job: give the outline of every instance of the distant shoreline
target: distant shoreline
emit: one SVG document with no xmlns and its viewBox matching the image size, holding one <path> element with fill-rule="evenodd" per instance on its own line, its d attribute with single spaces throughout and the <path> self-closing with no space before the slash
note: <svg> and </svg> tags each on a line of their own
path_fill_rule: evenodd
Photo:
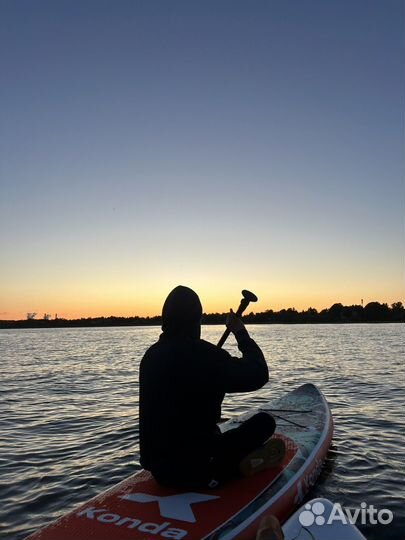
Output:
<svg viewBox="0 0 405 540">
<path fill-rule="evenodd" d="M 277 312 L 269 310 L 259 313 L 250 313 L 242 317 L 245 324 L 334 324 L 338 323 L 347 324 L 370 323 L 398 323 L 405 322 L 405 308 L 401 301 L 390 305 L 377 302 L 371 302 L 364 306 L 360 305 L 344 306 L 340 303 L 334 304 L 329 308 L 319 312 L 313 308 L 299 312 L 293 308 L 283 309 Z M 53 319 L 43 318 L 44 319 L 28 318 L 24 320 L 0 320 L 0 329 L 19 328 L 67 328 L 90 327 L 139 326 L 161 326 L 161 316 L 145 317 L 134 316 L 130 317 L 121 317 L 112 316 L 103 317 L 72 319 L 57 318 Z M 211 325 L 225 324 L 227 314 L 223 313 L 203 314 L 202 324 Z"/>
<path fill-rule="evenodd" d="M 41 324 L 43 321 L 36 321 L 40 324 L 19 324 L 20 322 L 25 323 L 25 321 L 18 321 L 14 324 L 7 321 L 6 323 L 0 322 L 0 330 L 15 329 L 38 329 L 87 328 L 137 327 L 160 327 L 160 324 L 153 323 L 125 324 L 121 323 L 117 324 L 114 323 L 108 324 L 97 323 L 81 324 L 70 323 L 62 325 L 52 324 Z M 261 322 L 245 322 L 246 326 L 253 325 L 266 325 L 270 326 L 275 325 L 330 325 L 335 324 L 348 325 L 371 324 L 404 324 L 405 320 L 399 321 L 359 321 L 355 322 L 351 321 L 333 321 L 327 322 L 323 321 L 309 322 Z M 221 323 L 205 323 L 201 323 L 206 326 L 217 326 Z"/>
</svg>

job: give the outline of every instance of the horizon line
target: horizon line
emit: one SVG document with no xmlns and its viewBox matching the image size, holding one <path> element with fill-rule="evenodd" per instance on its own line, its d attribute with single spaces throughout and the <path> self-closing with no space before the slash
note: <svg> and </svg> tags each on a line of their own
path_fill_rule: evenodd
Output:
<svg viewBox="0 0 405 540">
<path fill-rule="evenodd" d="M 152 319 L 161 318 L 162 314 L 146 315 L 112 315 L 82 316 L 70 318 L 62 316 L 58 317 L 57 312 L 53 318 L 50 313 L 44 313 L 41 318 L 37 318 L 38 312 L 27 312 L 26 318 L 14 319 L 6 319 L 0 318 L 0 321 L 5 322 L 17 322 L 29 320 L 36 320 L 34 321 L 46 320 L 53 321 L 58 320 L 73 321 L 77 320 L 106 319 L 112 318 L 123 319 L 130 319 L 134 318 L 141 319 Z M 386 305 L 390 310 L 394 306 L 399 304 L 403 305 L 403 301 L 396 301 L 390 304 L 387 302 L 380 302 L 375 300 L 366 303 L 345 305 L 340 302 L 336 302 L 325 308 L 319 309 L 310 306 L 304 309 L 298 310 L 293 306 L 289 306 L 288 308 L 282 308 L 276 311 L 271 308 L 267 308 L 261 311 L 256 312 L 253 310 L 245 313 L 242 317 L 251 314 L 263 314 L 267 312 L 279 313 L 285 311 L 291 310 L 300 313 L 304 313 L 310 310 L 314 310 L 318 313 L 329 310 L 334 306 L 340 305 L 344 308 L 353 308 L 355 307 L 364 309 L 367 305 L 374 304 L 378 304 L 382 306 Z M 227 315 L 230 311 L 220 312 L 216 311 L 214 312 L 203 312 L 203 316 L 212 316 L 216 315 L 221 316 Z"/>
</svg>

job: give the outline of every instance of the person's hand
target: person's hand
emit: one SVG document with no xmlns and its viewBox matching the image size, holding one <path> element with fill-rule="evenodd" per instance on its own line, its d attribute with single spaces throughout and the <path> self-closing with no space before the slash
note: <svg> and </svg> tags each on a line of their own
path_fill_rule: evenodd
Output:
<svg viewBox="0 0 405 540">
<path fill-rule="evenodd" d="M 232 309 L 230 309 L 230 312 L 227 318 L 226 323 L 226 328 L 234 334 L 243 329 L 245 329 L 245 327 L 243 323 L 240 318 L 236 316 Z"/>
</svg>

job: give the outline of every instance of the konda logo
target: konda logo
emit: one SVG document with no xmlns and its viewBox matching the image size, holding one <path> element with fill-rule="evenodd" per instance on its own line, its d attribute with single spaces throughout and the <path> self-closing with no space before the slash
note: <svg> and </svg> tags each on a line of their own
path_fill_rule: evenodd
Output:
<svg viewBox="0 0 405 540">
<path fill-rule="evenodd" d="M 220 498 L 217 496 L 191 492 L 167 496 L 159 496 L 142 493 L 132 493 L 119 496 L 118 498 L 136 503 L 157 503 L 159 508 L 160 515 L 164 518 L 191 523 L 195 523 L 196 519 L 191 506 L 195 504 L 204 502 Z M 130 516 L 122 516 L 105 508 L 87 507 L 77 513 L 77 516 L 96 521 L 101 524 L 110 524 L 127 529 L 134 529 L 140 532 L 158 535 L 164 538 L 170 538 L 180 540 L 188 535 L 188 531 L 177 527 L 173 527 L 171 522 L 165 521 L 162 523 L 146 522 L 136 517 Z"/>
</svg>

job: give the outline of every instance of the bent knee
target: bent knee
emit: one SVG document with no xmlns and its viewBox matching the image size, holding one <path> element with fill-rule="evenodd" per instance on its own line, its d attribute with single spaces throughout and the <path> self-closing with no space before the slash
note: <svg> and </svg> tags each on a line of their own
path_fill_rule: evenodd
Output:
<svg viewBox="0 0 405 540">
<path fill-rule="evenodd" d="M 274 433 L 276 426 L 276 422 L 274 418 L 271 414 L 261 411 L 255 415 L 250 419 L 260 430 L 266 433 L 270 436 Z"/>
</svg>

